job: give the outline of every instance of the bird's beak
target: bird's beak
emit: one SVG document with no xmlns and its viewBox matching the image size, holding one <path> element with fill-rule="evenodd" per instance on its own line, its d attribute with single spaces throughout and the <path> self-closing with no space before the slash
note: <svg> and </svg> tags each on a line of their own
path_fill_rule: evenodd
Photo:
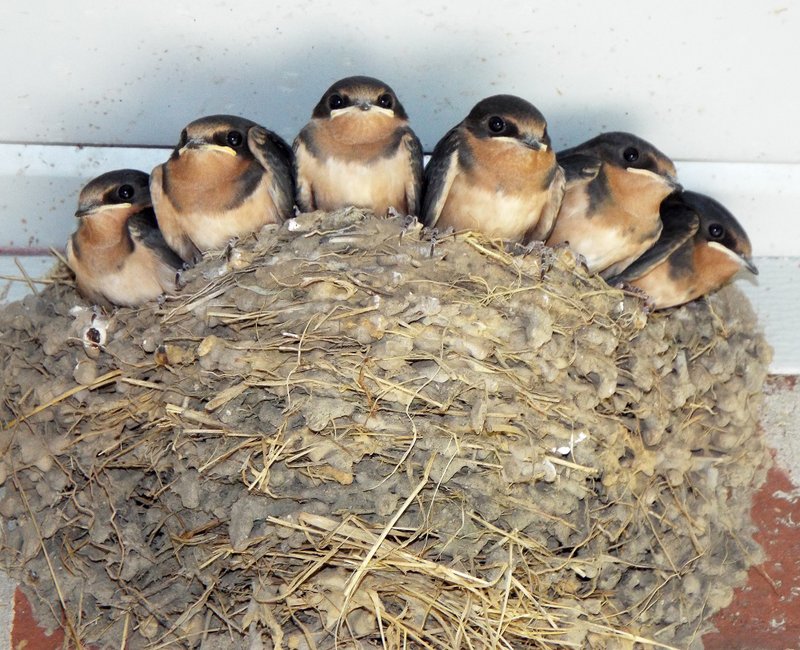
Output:
<svg viewBox="0 0 800 650">
<path fill-rule="evenodd" d="M 760 273 L 750 257 L 740 256 L 743 266 L 754 275 L 758 275 Z"/>
<path fill-rule="evenodd" d="M 683 192 L 683 187 L 678 181 L 676 177 L 672 175 L 667 175 L 666 177 L 670 185 L 674 192 Z"/>
<path fill-rule="evenodd" d="M 83 206 L 79 206 L 78 210 L 74 213 L 76 218 L 84 218 L 102 210 L 109 210 L 129 208 L 133 205 L 130 203 L 116 203 L 114 204 L 91 204 Z"/>
<path fill-rule="evenodd" d="M 682 191 L 682 187 L 673 176 L 660 174 L 647 169 L 632 167 L 627 167 L 626 170 L 631 173 L 649 177 L 654 180 L 670 188 L 675 192 Z"/>
<path fill-rule="evenodd" d="M 89 215 L 97 210 L 99 206 L 81 206 L 75 213 L 75 217 L 80 219 Z"/>
<path fill-rule="evenodd" d="M 546 152 L 548 149 L 548 145 L 537 138 L 532 136 L 525 136 L 522 140 L 523 144 L 527 147 L 532 149 L 536 151 L 541 151 Z"/>
<path fill-rule="evenodd" d="M 337 109 L 332 110 L 330 114 L 331 118 L 336 118 L 340 116 L 347 115 L 358 114 L 364 112 L 369 112 L 370 115 L 375 115 L 382 114 L 390 117 L 394 116 L 393 110 L 378 106 L 367 100 L 359 100 L 345 108 Z"/>
<path fill-rule="evenodd" d="M 216 151 L 230 155 L 235 157 L 237 154 L 233 148 L 206 142 L 202 140 L 190 139 L 179 151 L 179 155 L 180 155 L 189 150 L 197 150 Z"/>
<path fill-rule="evenodd" d="M 714 242 L 708 242 L 708 246 L 725 254 L 737 261 L 742 266 L 755 275 L 759 273 L 757 268 L 750 257 L 740 254 L 718 242 L 712 241 Z"/>
</svg>

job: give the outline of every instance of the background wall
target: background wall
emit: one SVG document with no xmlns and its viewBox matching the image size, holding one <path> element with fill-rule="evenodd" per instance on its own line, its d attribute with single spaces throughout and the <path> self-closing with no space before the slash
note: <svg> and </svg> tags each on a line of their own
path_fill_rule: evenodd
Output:
<svg viewBox="0 0 800 650">
<path fill-rule="evenodd" d="M 319 96 L 336 78 L 365 73 L 390 82 L 402 100 L 427 151 L 484 96 L 501 92 L 518 94 L 535 103 L 548 118 L 555 147 L 572 146 L 604 130 L 631 130 L 675 158 L 684 186 L 712 194 L 728 205 L 749 231 L 763 272 L 756 283 L 744 281 L 770 327 L 770 321 L 794 322 L 800 317 L 800 292 L 790 290 L 799 279 L 800 220 L 794 216 L 800 195 L 800 138 L 795 124 L 800 113 L 800 89 L 795 68 L 800 61 L 800 2 L 676 1 L 658 4 L 638 0 L 553 2 L 358 2 L 354 0 L 275 2 L 202 2 L 141 0 L 137 3 L 33 0 L 5 3 L 0 10 L 0 116 L 0 245 L 7 253 L 61 247 L 75 224 L 72 215 L 80 186 L 95 175 L 120 166 L 148 169 L 165 159 L 188 120 L 223 111 L 248 116 L 291 140 L 308 118 Z M 795 339 L 777 330 L 768 332 L 782 359 L 790 359 Z M 790 364 L 800 366 L 800 348 Z"/>
<path fill-rule="evenodd" d="M 677 158 L 690 160 L 796 162 L 800 156 L 800 140 L 784 132 L 800 113 L 800 92 L 788 80 L 799 57 L 800 17 L 791 2 L 672 2 L 659 5 L 634 0 L 566 2 L 357 2 L 353 0 L 276 2 L 246 0 L 233 3 L 142 0 L 136 3 L 38 0 L 5 4 L 1 39 L 3 54 L 0 141 L 12 142 L 142 145 L 173 145 L 184 123 L 205 113 L 228 112 L 249 115 L 290 139 L 298 132 L 324 89 L 336 78 L 357 73 L 371 73 L 394 85 L 427 149 L 481 97 L 497 92 L 512 92 L 532 100 L 550 119 L 556 146 L 571 145 L 604 129 L 621 128 L 641 132 Z"/>
</svg>

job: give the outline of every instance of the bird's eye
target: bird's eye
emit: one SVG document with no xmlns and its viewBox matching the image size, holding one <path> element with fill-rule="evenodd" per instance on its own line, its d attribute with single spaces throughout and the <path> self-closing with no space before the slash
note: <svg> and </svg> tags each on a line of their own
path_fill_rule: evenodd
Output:
<svg viewBox="0 0 800 650">
<path fill-rule="evenodd" d="M 118 197 L 123 200 L 126 201 L 130 199 L 134 196 L 135 191 L 133 187 L 129 184 L 124 184 L 118 188 L 117 193 Z"/>
<path fill-rule="evenodd" d="M 343 107 L 345 103 L 343 98 L 338 94 L 334 93 L 329 97 L 328 101 L 329 109 L 334 110 L 339 109 Z"/>
<path fill-rule="evenodd" d="M 388 93 L 384 93 L 378 98 L 377 102 L 380 107 L 387 109 L 391 109 L 393 106 L 393 100 L 392 96 Z"/>
<path fill-rule="evenodd" d="M 626 161 L 631 163 L 636 161 L 639 157 L 639 151 L 634 147 L 629 147 L 623 152 L 623 156 Z"/>
<path fill-rule="evenodd" d="M 183 129 L 181 133 L 180 140 L 180 144 L 183 145 L 188 141 L 188 133 L 187 129 Z"/>
<path fill-rule="evenodd" d="M 227 133 L 226 140 L 227 144 L 232 147 L 235 148 L 239 147 L 243 141 L 243 135 L 239 131 L 233 130 Z"/>
<path fill-rule="evenodd" d="M 489 130 L 493 133 L 497 134 L 501 133 L 505 130 L 506 126 L 506 122 L 502 118 L 498 116 L 493 116 L 489 118 L 488 125 Z"/>
<path fill-rule="evenodd" d="M 724 229 L 720 224 L 714 223 L 709 226 L 708 230 L 709 236 L 713 239 L 721 239 L 724 235 L 725 232 Z"/>
</svg>

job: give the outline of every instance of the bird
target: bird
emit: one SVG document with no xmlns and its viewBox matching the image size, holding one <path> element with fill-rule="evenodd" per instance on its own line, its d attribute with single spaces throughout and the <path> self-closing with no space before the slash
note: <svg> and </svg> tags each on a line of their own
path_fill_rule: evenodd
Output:
<svg viewBox="0 0 800 650">
<path fill-rule="evenodd" d="M 489 237 L 524 243 L 545 240 L 550 232 L 563 196 L 565 179 L 552 148 L 545 118 L 534 105 L 515 95 L 501 94 L 482 99 L 471 110 L 464 120 L 447 132 L 435 147 L 424 173 L 422 217 L 423 224 L 431 228 L 480 231 Z"/>
<path fill-rule="evenodd" d="M 566 189 L 554 227 L 546 243 L 552 247 L 566 244 L 583 258 L 589 271 L 605 277 L 616 275 L 648 249 L 658 239 L 661 229 L 659 210 L 662 200 L 679 188 L 674 163 L 650 143 L 630 133 L 607 131 L 575 147 L 558 152 L 557 159 L 566 174 Z"/>
<path fill-rule="evenodd" d="M 302 129 L 293 142 L 297 181 L 297 206 L 304 212 L 319 210 L 329 211 L 352 206 L 369 210 L 380 216 L 386 215 L 390 208 L 407 215 L 417 215 L 419 211 L 423 160 L 421 143 L 409 125 L 407 113 L 392 88 L 380 80 L 366 76 L 352 76 L 337 81 L 327 89 L 314 108 L 309 122 Z"/>
<path fill-rule="evenodd" d="M 743 268 L 757 275 L 759 271 L 752 260 L 752 249 L 748 236 L 737 220 L 721 203 L 706 195 L 688 191 L 672 194 L 661 203 L 660 213 L 663 229 L 656 243 L 622 272 L 608 281 L 613 285 L 629 285 L 646 293 L 655 309 L 663 309 L 683 304 L 719 289 Z"/>
<path fill-rule="evenodd" d="M 232 239 L 257 231 L 266 224 L 281 223 L 293 216 L 295 185 L 292 150 L 280 136 L 248 119 L 230 115 L 211 115 L 194 120 L 183 129 L 178 144 L 167 161 L 152 170 L 150 186 L 153 202 L 159 225 L 168 244 L 188 263 L 199 261 L 205 251 L 222 247 Z"/>
<path fill-rule="evenodd" d="M 166 243 L 158 227 L 149 192 L 149 175 L 143 171 L 131 169 L 119 169 L 102 174 L 85 185 L 79 195 L 76 216 L 79 221 L 78 228 L 67 241 L 66 254 L 68 265 L 74 273 L 79 291 L 89 300 L 100 306 L 136 306 L 176 290 L 183 261 Z"/>
</svg>

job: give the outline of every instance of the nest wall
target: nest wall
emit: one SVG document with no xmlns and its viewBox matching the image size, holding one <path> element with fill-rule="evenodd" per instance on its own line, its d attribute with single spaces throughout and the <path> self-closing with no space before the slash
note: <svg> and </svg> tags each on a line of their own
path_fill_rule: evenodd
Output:
<svg viewBox="0 0 800 650">
<path fill-rule="evenodd" d="M 709 617 L 728 603 L 758 555 L 748 514 L 753 490 L 763 481 L 768 458 L 756 424 L 770 353 L 746 300 L 734 287 L 667 313 L 648 313 L 641 301 L 587 274 L 568 249 L 511 249 L 471 233 L 439 237 L 402 218 L 380 219 L 353 209 L 299 216 L 207 259 L 186 273 L 183 291 L 162 303 L 100 315 L 84 305 L 66 279 L 0 312 L 0 413 L 2 561 L 34 597 L 40 620 L 65 627 L 75 643 L 102 646 L 288 648 L 376 647 L 473 648 L 629 647 L 639 644 L 698 648 Z"/>
</svg>

